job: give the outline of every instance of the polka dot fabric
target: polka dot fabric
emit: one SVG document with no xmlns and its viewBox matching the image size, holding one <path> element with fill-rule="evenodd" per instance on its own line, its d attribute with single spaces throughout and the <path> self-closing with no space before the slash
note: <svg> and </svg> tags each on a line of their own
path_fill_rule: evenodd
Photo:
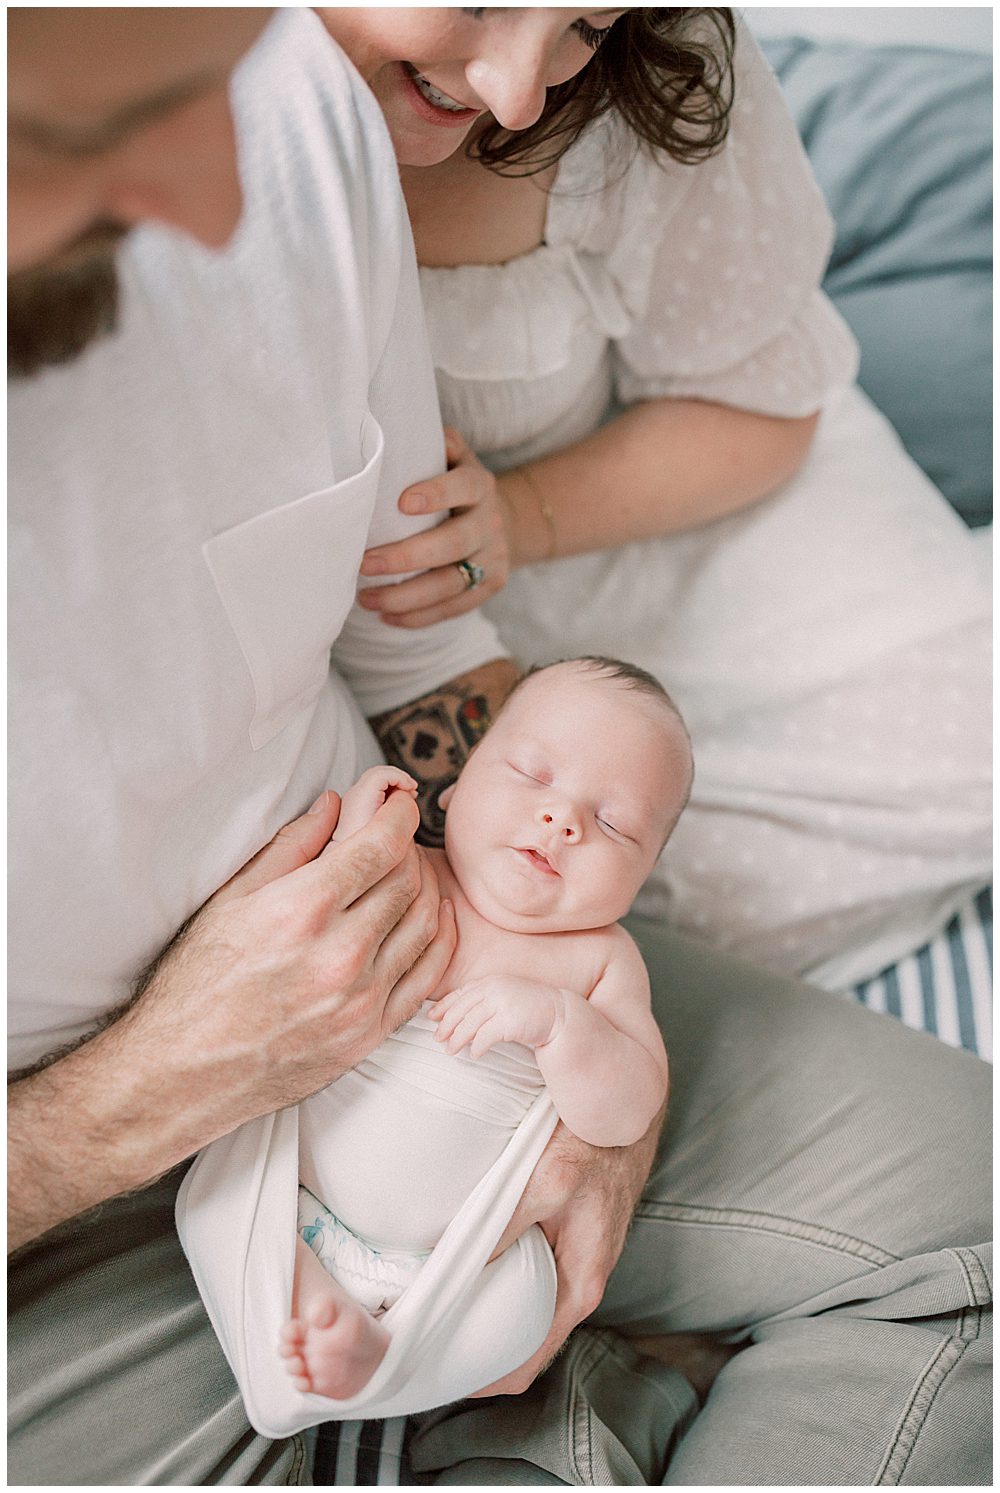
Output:
<svg viewBox="0 0 1000 1493">
<path fill-rule="evenodd" d="M 840 988 L 868 978 L 939 931 L 963 900 L 990 880 L 990 588 L 982 551 L 854 382 L 856 345 L 819 288 L 831 239 L 831 224 L 774 77 L 751 38 L 739 30 L 736 105 L 730 137 L 719 155 L 690 168 L 632 149 L 615 121 L 598 121 L 563 159 L 549 205 L 544 246 L 505 265 L 421 271 L 443 412 L 496 471 L 570 445 L 633 399 L 691 396 L 784 416 L 824 410 L 810 458 L 795 479 L 757 506 L 702 529 L 516 572 L 487 609 L 508 648 L 525 663 L 589 651 L 627 657 L 660 677 L 682 705 L 692 734 L 698 771 L 691 804 L 639 902 L 641 910 L 769 966 Z"/>
</svg>

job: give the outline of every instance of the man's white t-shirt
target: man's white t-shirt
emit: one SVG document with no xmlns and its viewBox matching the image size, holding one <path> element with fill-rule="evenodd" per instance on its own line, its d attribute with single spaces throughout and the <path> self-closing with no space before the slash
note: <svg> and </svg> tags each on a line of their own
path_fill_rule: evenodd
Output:
<svg viewBox="0 0 1000 1493">
<path fill-rule="evenodd" d="M 215 253 L 158 227 L 137 231 L 120 256 L 124 298 L 120 329 L 70 365 L 12 385 L 9 407 L 10 583 L 10 1066 L 20 1066 L 85 1032 L 97 1016 L 126 997 L 137 974 L 193 910 L 326 786 L 344 789 L 379 753 L 362 716 L 405 703 L 503 652 L 479 614 L 418 632 L 391 628 L 354 603 L 362 550 L 423 525 L 397 512 L 402 489 L 445 468 L 433 373 L 425 339 L 415 263 L 391 146 L 375 102 L 310 11 L 278 16 L 236 74 L 233 90 L 245 200 L 242 221 L 230 246 Z"/>
</svg>

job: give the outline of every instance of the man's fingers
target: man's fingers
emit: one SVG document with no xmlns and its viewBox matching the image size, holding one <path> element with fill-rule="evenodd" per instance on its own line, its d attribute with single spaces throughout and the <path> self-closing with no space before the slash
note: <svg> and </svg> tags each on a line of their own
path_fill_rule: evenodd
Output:
<svg viewBox="0 0 1000 1493">
<path fill-rule="evenodd" d="M 446 900 L 440 903 L 437 930 L 433 938 L 410 968 L 396 983 L 387 1001 L 385 1019 L 388 1030 L 394 1030 L 415 1014 L 425 1000 L 429 999 L 442 980 L 454 954 L 457 941 L 457 932 L 453 904 Z"/>
<path fill-rule="evenodd" d="M 439 924 L 440 896 L 436 874 L 429 860 L 413 848 L 414 895 L 392 925 L 385 929 L 374 957 L 374 974 L 390 990 L 405 976 L 434 938 Z M 380 888 L 375 888 L 365 899 L 370 902 L 378 897 Z"/>
<path fill-rule="evenodd" d="M 392 793 L 367 824 L 343 841 L 329 844 L 315 862 L 316 871 L 331 885 L 332 894 L 338 906 L 345 908 L 358 901 L 387 877 L 406 857 L 419 824 L 419 809 L 410 794 Z M 393 922 L 402 914 L 401 908 Z"/>
<path fill-rule="evenodd" d="M 340 798 L 335 792 L 326 791 L 309 811 L 281 828 L 272 840 L 266 845 L 213 896 L 212 903 L 220 904 L 251 894 L 280 877 L 300 869 L 313 860 L 323 851 L 335 829 L 340 811 Z"/>
</svg>

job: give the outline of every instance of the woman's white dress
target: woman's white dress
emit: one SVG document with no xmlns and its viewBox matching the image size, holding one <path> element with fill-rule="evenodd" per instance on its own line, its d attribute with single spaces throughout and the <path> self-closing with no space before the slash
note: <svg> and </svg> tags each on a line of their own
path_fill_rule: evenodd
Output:
<svg viewBox="0 0 1000 1493">
<path fill-rule="evenodd" d="M 696 531 L 521 570 L 487 608 L 513 653 L 525 663 L 584 652 L 610 653 L 643 665 L 661 678 L 677 699 L 692 731 L 697 765 L 693 799 L 636 907 L 761 963 L 837 986 L 862 979 L 923 942 L 990 873 L 990 588 L 982 548 L 904 451 L 888 423 L 853 383 L 858 360 L 853 338 L 819 287 L 832 239 L 831 223 L 772 72 L 743 28 L 738 40 L 736 101 L 729 138 L 721 153 L 693 168 L 635 150 L 613 120 L 597 121 L 564 157 L 550 196 L 543 246 L 505 264 L 421 270 L 443 415 L 497 472 L 578 441 L 631 402 L 663 396 L 699 398 L 775 415 L 823 414 L 813 450 L 801 474 L 759 505 Z"/>
</svg>

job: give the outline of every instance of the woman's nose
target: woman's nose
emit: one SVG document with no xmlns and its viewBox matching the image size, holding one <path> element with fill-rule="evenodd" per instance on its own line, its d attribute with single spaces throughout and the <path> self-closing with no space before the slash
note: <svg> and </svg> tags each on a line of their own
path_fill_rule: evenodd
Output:
<svg viewBox="0 0 1000 1493">
<path fill-rule="evenodd" d="M 511 131 L 524 130 L 534 124 L 542 113 L 546 99 L 548 60 L 547 48 L 537 45 L 521 48 L 513 45 L 505 38 L 466 65 L 466 78 L 478 97 L 501 126 Z"/>
<path fill-rule="evenodd" d="M 579 817 L 571 809 L 564 807 L 560 808 L 551 807 L 540 809 L 537 816 L 539 823 L 547 830 L 569 844 L 580 841 L 582 831 Z"/>
</svg>

